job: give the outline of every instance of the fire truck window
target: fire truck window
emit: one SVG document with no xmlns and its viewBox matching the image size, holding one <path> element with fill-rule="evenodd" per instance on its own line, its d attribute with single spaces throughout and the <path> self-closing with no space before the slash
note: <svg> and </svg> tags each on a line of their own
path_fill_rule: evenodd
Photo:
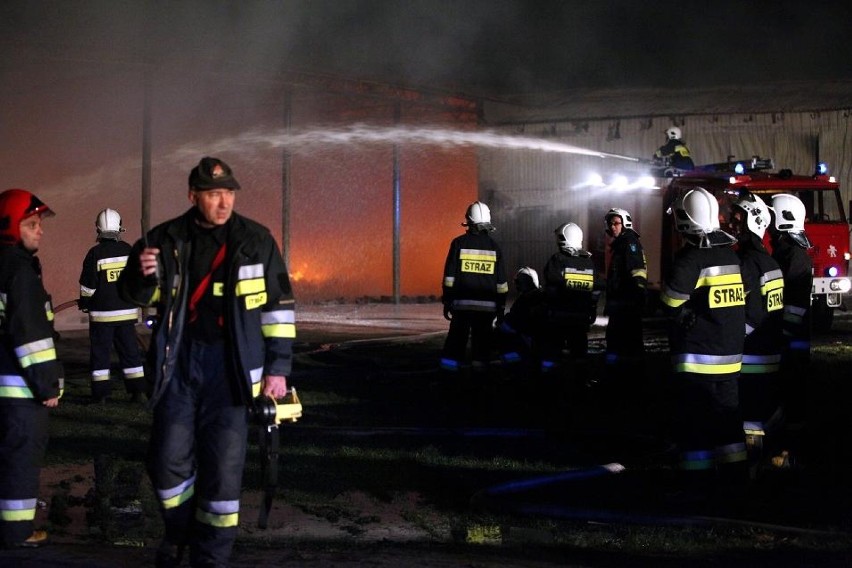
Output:
<svg viewBox="0 0 852 568">
<path fill-rule="evenodd" d="M 815 219 L 815 206 L 814 192 L 810 191 L 802 191 L 797 194 L 799 198 L 805 206 L 806 216 L 805 222 L 810 221 Z"/>
</svg>

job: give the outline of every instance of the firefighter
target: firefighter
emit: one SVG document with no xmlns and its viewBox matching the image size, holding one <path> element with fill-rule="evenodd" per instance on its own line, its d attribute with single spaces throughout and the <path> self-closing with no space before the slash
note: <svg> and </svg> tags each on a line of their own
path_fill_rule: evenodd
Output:
<svg viewBox="0 0 852 568">
<path fill-rule="evenodd" d="M 642 318 L 645 301 L 645 292 L 647 284 L 647 266 L 644 251 L 637 232 L 633 228 L 632 217 L 628 211 L 618 208 L 611 208 L 604 217 L 606 233 L 613 238 L 610 246 L 611 252 L 606 281 L 606 297 L 604 313 L 609 317 L 605 333 L 606 343 L 605 363 L 613 366 L 621 363 L 634 364 L 641 362 L 644 351 Z"/>
<path fill-rule="evenodd" d="M 736 239 L 719 228 L 719 205 L 715 197 L 703 188 L 698 187 L 677 198 L 671 209 L 677 229 L 684 237 L 685 244 L 676 254 L 661 293 L 661 300 L 671 317 L 669 343 L 672 360 L 672 378 L 676 396 L 677 441 L 680 453 L 680 470 L 687 489 L 698 491 L 697 496 L 705 496 L 715 482 L 738 483 L 747 481 L 747 455 L 738 400 L 738 379 L 741 371 L 745 323 L 745 298 L 739 260 L 732 247 Z"/>
<path fill-rule="evenodd" d="M 772 257 L 778 262 L 784 277 L 784 302 L 783 331 L 785 338 L 785 346 L 782 364 L 782 396 L 788 420 L 795 423 L 802 420 L 806 402 L 806 379 L 810 357 L 811 325 L 811 298 L 813 271 L 813 263 L 807 251 L 812 246 L 804 230 L 806 210 L 800 199 L 793 194 L 775 194 L 772 199 L 773 222 L 769 229 L 772 247 Z"/>
<path fill-rule="evenodd" d="M 53 310 L 50 297 L 43 287 L 40 262 L 36 255 L 43 232 L 42 219 L 53 215 L 53 211 L 30 192 L 22 189 L 10 189 L 0 193 L 0 334 L 3 344 L 0 354 L 0 537 L 3 548 L 20 546 L 36 547 L 47 542 L 47 532 L 33 529 L 39 484 L 40 467 L 48 441 L 48 409 L 57 407 L 63 386 L 63 368 L 57 357 L 54 341 Z"/>
<path fill-rule="evenodd" d="M 746 301 L 745 336 L 742 369 L 739 384 L 740 405 L 744 421 L 744 430 L 752 464 L 756 465 L 762 452 L 764 436 L 773 435 L 773 431 L 780 423 L 778 385 L 784 337 L 782 331 L 784 303 L 784 281 L 782 272 L 778 264 L 770 255 L 763 243 L 764 235 L 771 221 L 771 212 L 759 196 L 745 192 L 733 203 L 732 216 L 738 240 L 737 251 L 740 262 Z"/>
<path fill-rule="evenodd" d="M 501 247 L 490 235 L 495 229 L 491 223 L 490 209 L 485 203 L 477 201 L 468 206 L 462 226 L 467 228 L 466 232 L 452 240 L 445 262 L 442 296 L 444 317 L 451 322 L 441 355 L 441 368 L 450 372 L 459 372 L 470 338 L 472 367 L 475 372 L 485 371 L 490 361 L 492 348 L 492 329 L 496 318 L 498 326 L 502 323 L 508 289 L 508 285 Z"/>
<path fill-rule="evenodd" d="M 157 554 L 158 566 L 178 566 L 184 546 L 188 546 L 192 566 L 227 566 L 238 527 L 241 484 L 246 451 L 249 412 L 260 403 L 259 395 L 280 399 L 286 395 L 292 360 L 292 343 L 295 336 L 294 304 L 288 272 L 277 244 L 267 228 L 233 211 L 239 184 L 227 164 L 216 158 L 205 157 L 190 171 L 188 197 L 192 206 L 181 216 L 154 227 L 134 245 L 118 283 L 122 297 L 138 306 L 155 306 L 159 317 L 152 333 L 148 358 L 152 387 L 149 404 L 154 411 L 147 466 L 164 521 L 165 535 Z"/>
<path fill-rule="evenodd" d="M 546 264 L 543 273 L 546 319 L 545 328 L 542 334 L 542 353 L 541 372 L 546 373 L 553 371 L 560 363 L 563 348 L 567 347 L 572 358 L 584 361 L 588 352 L 588 332 L 596 317 L 598 300 L 600 292 L 591 253 L 583 249 L 583 231 L 577 224 L 570 222 L 561 225 L 554 230 L 559 251 L 552 255 Z"/>
<path fill-rule="evenodd" d="M 501 358 L 505 364 L 521 363 L 537 371 L 538 359 L 539 336 L 541 328 L 543 305 L 543 297 L 537 272 L 533 268 L 526 266 L 519 269 L 516 274 L 514 280 L 517 296 L 502 322 L 497 329 L 498 340 L 501 346 Z"/>
<path fill-rule="evenodd" d="M 118 355 L 125 382 L 125 387 L 134 402 L 143 401 L 143 362 L 137 339 L 135 326 L 139 318 L 139 308 L 119 298 L 117 285 L 118 277 L 126 264 L 131 246 L 120 239 L 124 230 L 119 212 L 108 208 L 99 212 L 95 221 L 98 244 L 89 250 L 84 260 L 79 280 L 80 288 L 78 308 L 89 315 L 91 391 L 93 402 L 104 402 L 111 394 L 110 370 L 111 352 L 113 345 Z"/>
<path fill-rule="evenodd" d="M 691 170 L 695 167 L 688 148 L 682 139 L 682 133 L 680 128 L 676 126 L 671 126 L 664 131 L 666 140 L 665 144 L 656 151 L 652 159 L 654 163 L 664 167 L 669 167 L 681 170 Z"/>
</svg>

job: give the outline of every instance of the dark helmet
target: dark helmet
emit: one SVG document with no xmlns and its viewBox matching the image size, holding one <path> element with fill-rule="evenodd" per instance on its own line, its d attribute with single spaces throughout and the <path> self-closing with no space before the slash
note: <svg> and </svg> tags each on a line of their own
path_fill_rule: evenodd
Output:
<svg viewBox="0 0 852 568">
<path fill-rule="evenodd" d="M 0 243 L 12 245 L 19 243 L 21 239 L 20 232 L 20 223 L 25 219 L 34 215 L 40 215 L 44 217 L 53 216 L 54 212 L 44 203 L 29 191 L 22 189 L 8 189 L 0 194 Z"/>
</svg>

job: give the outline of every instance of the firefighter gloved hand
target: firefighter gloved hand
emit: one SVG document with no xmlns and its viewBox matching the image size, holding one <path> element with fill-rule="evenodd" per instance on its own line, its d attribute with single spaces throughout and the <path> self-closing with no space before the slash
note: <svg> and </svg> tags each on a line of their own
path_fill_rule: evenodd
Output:
<svg viewBox="0 0 852 568">
<path fill-rule="evenodd" d="M 452 313 L 450 305 L 446 304 L 444 304 L 443 311 L 443 315 L 446 320 L 451 321 L 452 319 Z"/>
<path fill-rule="evenodd" d="M 505 313 L 503 308 L 498 308 L 496 314 L 495 323 L 495 327 L 500 327 L 503 323 L 505 319 Z"/>
</svg>

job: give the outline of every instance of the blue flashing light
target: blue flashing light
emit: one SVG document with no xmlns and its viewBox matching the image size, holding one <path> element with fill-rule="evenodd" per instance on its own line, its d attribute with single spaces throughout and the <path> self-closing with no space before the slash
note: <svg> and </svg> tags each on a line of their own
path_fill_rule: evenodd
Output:
<svg viewBox="0 0 852 568">
<path fill-rule="evenodd" d="M 821 162 L 817 164 L 817 168 L 816 170 L 818 175 L 827 175 L 828 171 L 828 167 L 826 163 L 825 162 Z"/>
<path fill-rule="evenodd" d="M 827 276 L 834 278 L 834 277 L 838 276 L 839 272 L 838 268 L 835 266 L 830 266 L 830 267 L 826 269 Z"/>
<path fill-rule="evenodd" d="M 735 165 L 734 170 L 734 172 L 739 175 L 741 175 L 745 172 L 745 168 L 743 164 L 739 162 Z"/>
</svg>

